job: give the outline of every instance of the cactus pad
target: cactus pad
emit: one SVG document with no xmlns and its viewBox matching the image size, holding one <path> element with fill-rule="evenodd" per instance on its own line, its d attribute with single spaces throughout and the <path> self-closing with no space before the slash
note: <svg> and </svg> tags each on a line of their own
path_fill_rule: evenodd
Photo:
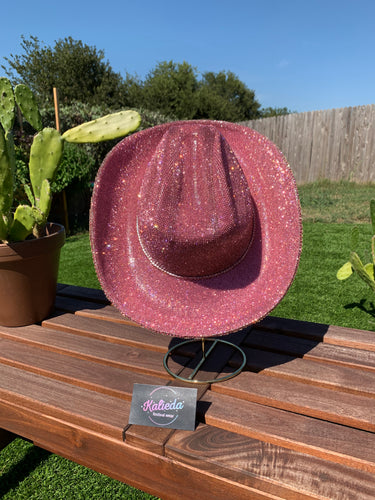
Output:
<svg viewBox="0 0 375 500">
<path fill-rule="evenodd" d="M 350 260 L 351 266 L 352 264 L 353 269 L 364 282 L 375 292 L 375 282 L 373 278 L 374 273 L 369 271 L 369 268 L 366 269 L 366 266 L 363 265 L 357 253 L 353 252 L 351 252 Z"/>
<path fill-rule="evenodd" d="M 35 130 L 40 131 L 42 128 L 42 121 L 38 106 L 34 94 L 26 85 L 20 84 L 14 88 L 14 93 L 16 101 L 23 115 L 26 120 Z"/>
<path fill-rule="evenodd" d="M 123 111 L 109 115 L 103 117 L 83 124 L 73 128 L 65 132 L 62 137 L 68 142 L 79 143 L 94 143 L 119 138 L 124 136 L 135 130 L 140 126 L 141 118 L 137 112 L 130 110 L 127 111 Z"/>
<path fill-rule="evenodd" d="M 31 184 L 36 199 L 39 199 L 43 180 L 47 178 L 50 182 L 55 178 L 56 171 L 61 159 L 63 151 L 63 141 L 60 134 L 57 130 L 50 128 L 45 128 L 35 136 L 30 152 L 30 156 L 29 167 Z"/>
<path fill-rule="evenodd" d="M 35 207 L 31 207 L 27 205 L 19 205 L 16 210 L 14 215 L 14 219 L 9 233 L 9 239 L 12 241 L 21 241 L 25 239 L 28 235 L 32 233 L 34 226 L 41 223 L 43 219 L 40 213 Z"/>
<path fill-rule="evenodd" d="M 0 77 L 0 122 L 5 132 L 10 131 L 13 127 L 15 116 L 15 101 L 12 87 L 10 81 L 4 77 Z"/>
<path fill-rule="evenodd" d="M 31 205 L 35 205 L 35 199 L 31 189 L 29 185 L 27 184 L 24 185 L 25 194 L 26 194 L 29 201 Z"/>
<path fill-rule="evenodd" d="M 366 272 L 371 280 L 374 281 L 374 264 L 370 263 L 369 263 L 364 266 L 365 273 Z"/>
<path fill-rule="evenodd" d="M 46 223 L 48 221 L 46 220 L 51 208 L 52 196 L 51 188 L 50 183 L 47 179 L 44 179 L 41 186 L 40 197 L 40 198 L 37 202 L 37 206 L 43 215 L 43 220 L 44 218 Z"/>
<path fill-rule="evenodd" d="M 337 272 L 336 277 L 337 275 L 337 279 L 341 280 L 345 280 L 346 279 L 353 274 L 353 270 L 352 266 L 350 262 L 346 262 Z"/>
</svg>

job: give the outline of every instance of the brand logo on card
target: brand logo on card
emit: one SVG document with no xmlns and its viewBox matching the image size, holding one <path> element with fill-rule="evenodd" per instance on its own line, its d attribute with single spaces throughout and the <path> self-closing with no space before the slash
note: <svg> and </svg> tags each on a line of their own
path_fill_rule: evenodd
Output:
<svg viewBox="0 0 375 500">
<path fill-rule="evenodd" d="M 184 409 L 185 401 L 178 397 L 177 391 L 170 387 L 162 386 L 154 389 L 149 393 L 149 398 L 142 403 L 141 406 L 142 411 L 146 414 L 149 420 L 155 425 L 160 426 L 169 425 L 176 421 L 179 416 L 179 412 Z"/>
<path fill-rule="evenodd" d="M 197 389 L 172 386 L 161 386 L 135 383 L 133 389 L 132 402 L 129 417 L 129 424 L 133 424 L 157 427 L 167 427 L 175 429 L 190 430 L 195 430 L 197 395 Z"/>
</svg>

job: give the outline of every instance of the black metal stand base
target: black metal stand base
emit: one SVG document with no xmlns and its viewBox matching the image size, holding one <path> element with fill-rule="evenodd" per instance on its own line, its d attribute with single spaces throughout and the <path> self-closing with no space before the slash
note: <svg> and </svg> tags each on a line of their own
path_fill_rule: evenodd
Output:
<svg viewBox="0 0 375 500">
<path fill-rule="evenodd" d="M 201 338 L 203 339 L 188 340 L 173 347 L 168 351 L 164 357 L 163 362 L 164 367 L 171 376 L 181 381 L 197 384 L 206 384 L 222 382 L 238 375 L 242 371 L 246 364 L 246 356 L 243 350 L 233 343 L 220 339 L 209 339 Z M 213 351 L 218 344 L 224 344 L 228 345 L 239 352 L 242 358 L 242 362 L 239 368 L 227 375 L 214 379 L 208 380 L 196 378 L 197 374 Z M 202 345 L 202 357 L 193 372 L 187 377 L 182 377 L 171 371 L 168 366 L 168 359 L 176 350 L 182 346 L 187 344 L 199 342 L 200 341 Z M 206 342 L 211 344 L 207 350 Z"/>
</svg>

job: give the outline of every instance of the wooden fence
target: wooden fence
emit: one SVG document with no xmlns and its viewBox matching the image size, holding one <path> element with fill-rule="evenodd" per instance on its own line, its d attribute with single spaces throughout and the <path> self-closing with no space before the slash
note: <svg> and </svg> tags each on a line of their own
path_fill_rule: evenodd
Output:
<svg viewBox="0 0 375 500">
<path fill-rule="evenodd" d="M 270 138 L 281 150 L 286 157 L 294 173 L 297 183 L 302 184 L 320 179 L 341 180 L 350 180 L 362 183 L 369 182 L 375 182 L 375 105 L 361 106 L 301 113 L 249 121 L 242 123 Z"/>
</svg>

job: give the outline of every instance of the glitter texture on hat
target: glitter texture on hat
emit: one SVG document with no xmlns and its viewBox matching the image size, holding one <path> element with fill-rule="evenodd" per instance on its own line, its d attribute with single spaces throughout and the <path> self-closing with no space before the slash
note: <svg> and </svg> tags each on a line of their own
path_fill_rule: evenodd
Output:
<svg viewBox="0 0 375 500">
<path fill-rule="evenodd" d="M 123 314 L 149 329 L 170 335 L 189 338 L 223 335 L 258 321 L 277 305 L 288 289 L 294 277 L 300 256 L 302 236 L 300 207 L 294 178 L 284 156 L 271 141 L 249 128 L 231 123 L 211 121 L 185 121 L 161 125 L 134 134 L 121 141 L 107 156 L 98 173 L 94 189 L 90 219 L 90 236 L 96 270 L 103 289 L 109 299 Z"/>
</svg>

